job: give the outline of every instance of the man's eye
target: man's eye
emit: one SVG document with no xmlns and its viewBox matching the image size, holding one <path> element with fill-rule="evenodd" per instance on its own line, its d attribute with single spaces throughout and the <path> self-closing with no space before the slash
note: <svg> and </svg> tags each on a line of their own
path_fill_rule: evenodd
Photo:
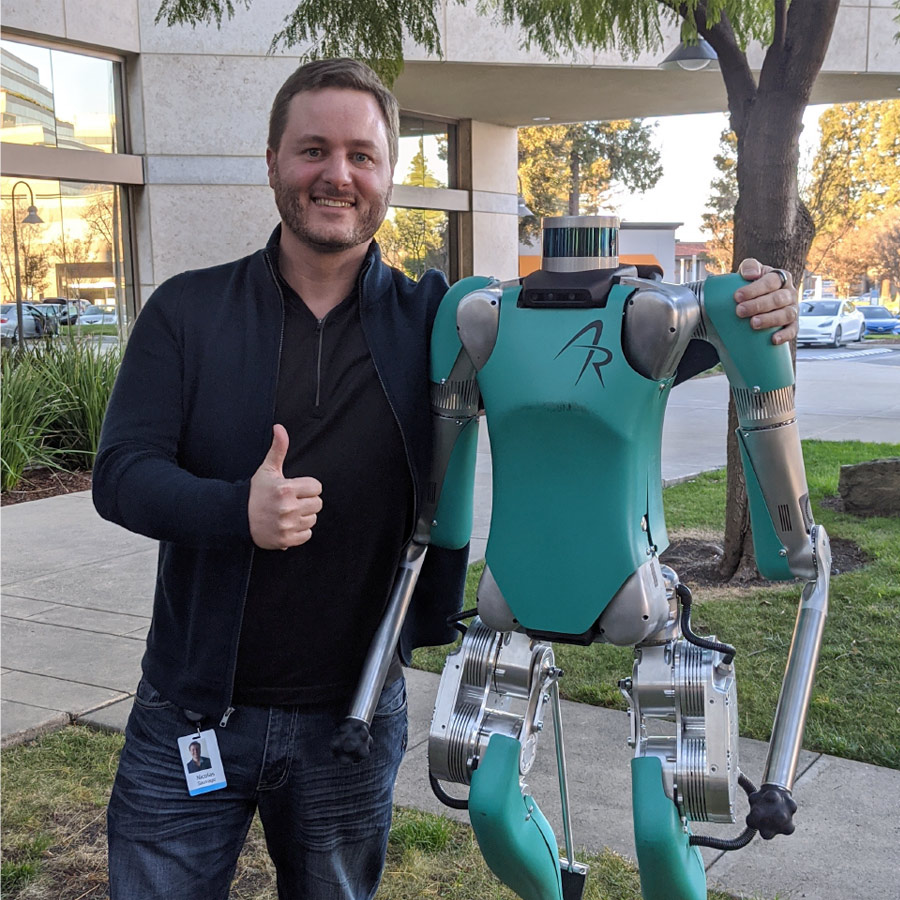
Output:
<svg viewBox="0 0 900 900">
<path fill-rule="evenodd" d="M 358 163 L 365 163 L 370 161 L 370 157 L 364 153 L 355 153 L 354 156 L 354 161 Z"/>
<path fill-rule="evenodd" d="M 304 152 L 307 157 L 314 158 L 318 158 L 322 155 L 322 151 L 318 148 L 307 148 Z"/>
</svg>

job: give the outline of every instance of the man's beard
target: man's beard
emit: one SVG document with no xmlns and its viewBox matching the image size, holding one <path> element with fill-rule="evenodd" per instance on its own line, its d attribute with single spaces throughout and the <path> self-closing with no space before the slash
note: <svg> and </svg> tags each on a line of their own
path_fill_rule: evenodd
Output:
<svg viewBox="0 0 900 900">
<path fill-rule="evenodd" d="M 355 224 L 342 232 L 321 234 L 310 228 L 307 215 L 302 207 L 297 190 L 289 187 L 281 179 L 276 165 L 272 170 L 272 185 L 277 208 L 286 227 L 296 236 L 298 240 L 323 252 L 340 252 L 369 242 L 382 223 L 389 208 L 392 186 L 366 210 L 356 218 Z M 323 196 L 338 200 L 345 199 L 338 194 L 320 191 Z M 309 202 L 313 206 L 311 198 Z"/>
</svg>

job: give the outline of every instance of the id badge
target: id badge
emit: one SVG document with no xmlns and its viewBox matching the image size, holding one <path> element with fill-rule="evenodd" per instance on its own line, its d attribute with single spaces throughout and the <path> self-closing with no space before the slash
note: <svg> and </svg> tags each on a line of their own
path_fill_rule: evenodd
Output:
<svg viewBox="0 0 900 900">
<path fill-rule="evenodd" d="M 214 729 L 198 732 L 178 738 L 178 745 L 185 772 L 189 795 L 194 796 L 227 787 L 227 783 Z"/>
</svg>

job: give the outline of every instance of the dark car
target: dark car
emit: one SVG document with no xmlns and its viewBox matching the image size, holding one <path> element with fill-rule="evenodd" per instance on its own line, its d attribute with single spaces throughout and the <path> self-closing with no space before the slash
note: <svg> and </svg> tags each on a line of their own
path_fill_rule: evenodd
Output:
<svg viewBox="0 0 900 900">
<path fill-rule="evenodd" d="M 858 311 L 865 317 L 866 334 L 900 334 L 900 320 L 896 317 L 885 307 L 878 305 L 870 306 L 857 306 Z"/>
<path fill-rule="evenodd" d="M 65 298 L 44 298 L 43 304 L 51 304 L 57 307 L 59 324 L 64 325 L 72 325 L 77 323 L 79 316 L 79 308 L 78 304 Z"/>
</svg>

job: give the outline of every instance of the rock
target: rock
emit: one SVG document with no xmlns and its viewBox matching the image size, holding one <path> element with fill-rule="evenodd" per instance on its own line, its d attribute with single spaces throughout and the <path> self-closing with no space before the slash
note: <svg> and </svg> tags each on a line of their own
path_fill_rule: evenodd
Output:
<svg viewBox="0 0 900 900">
<path fill-rule="evenodd" d="M 893 516 L 900 515 L 900 457 L 885 458 L 852 465 L 841 466 L 838 491 L 842 499 L 845 512 L 861 516 Z"/>
</svg>

